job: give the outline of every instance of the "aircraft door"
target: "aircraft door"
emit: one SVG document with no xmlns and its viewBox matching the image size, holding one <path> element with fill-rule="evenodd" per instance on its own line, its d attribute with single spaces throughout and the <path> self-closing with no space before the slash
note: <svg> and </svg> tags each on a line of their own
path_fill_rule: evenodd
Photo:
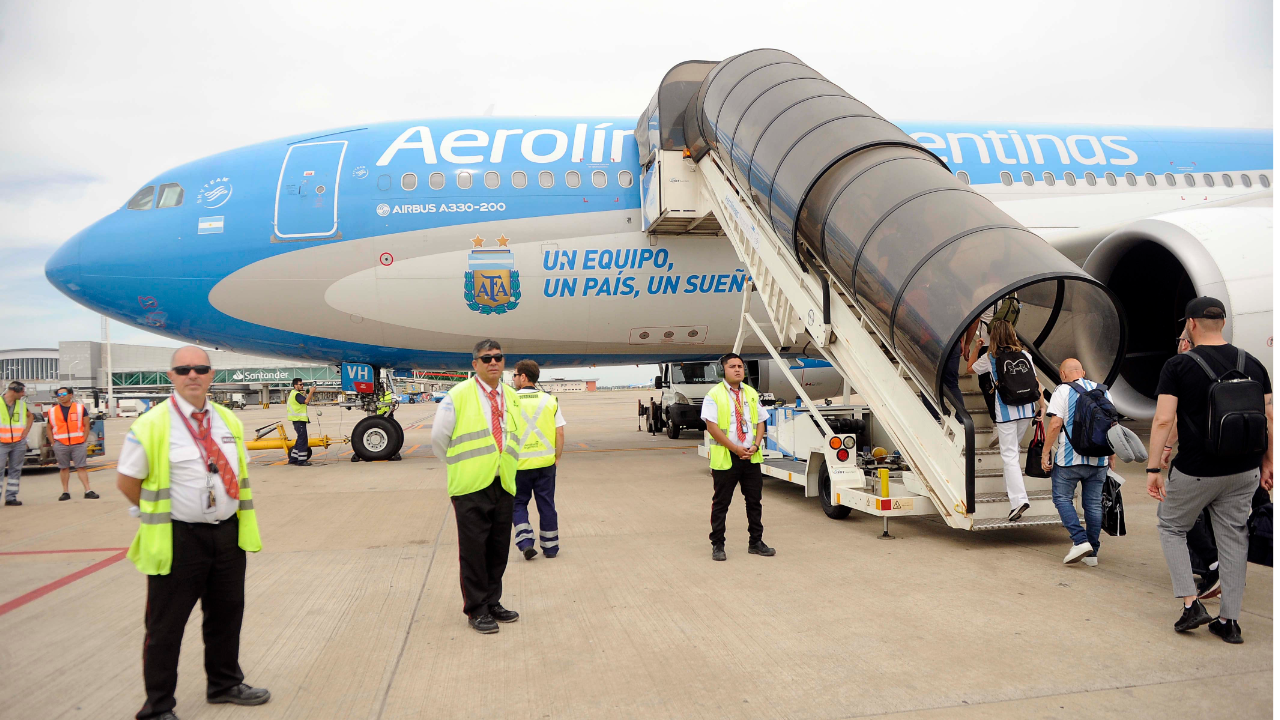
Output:
<svg viewBox="0 0 1280 720">
<path fill-rule="evenodd" d="M 339 181 L 347 141 L 324 141 L 291 145 L 283 162 L 277 189 L 273 241 L 291 241 L 311 239 L 338 239 L 342 236 L 338 231 L 338 201 Z"/>
</svg>

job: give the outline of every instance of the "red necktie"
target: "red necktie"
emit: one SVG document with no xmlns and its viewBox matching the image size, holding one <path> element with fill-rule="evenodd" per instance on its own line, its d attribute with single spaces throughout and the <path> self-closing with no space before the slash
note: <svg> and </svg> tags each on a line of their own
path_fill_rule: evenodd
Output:
<svg viewBox="0 0 1280 720">
<path fill-rule="evenodd" d="M 734 396 L 737 422 L 735 422 L 737 438 L 740 444 L 745 441 L 746 437 L 745 429 L 746 419 L 740 389 L 736 390 L 729 388 Z"/>
<path fill-rule="evenodd" d="M 500 404 L 499 392 L 497 389 L 491 390 L 485 389 L 490 405 L 490 418 L 491 430 L 499 453 L 503 452 L 502 420 L 503 418 L 503 409 Z"/>
<path fill-rule="evenodd" d="M 191 415 L 196 422 L 195 431 L 197 441 L 204 450 L 204 456 L 216 464 L 227 494 L 232 499 L 239 500 L 239 487 L 236 473 L 231 464 L 227 460 L 218 443 L 214 441 L 208 416 L 209 410 L 193 411 Z"/>
</svg>

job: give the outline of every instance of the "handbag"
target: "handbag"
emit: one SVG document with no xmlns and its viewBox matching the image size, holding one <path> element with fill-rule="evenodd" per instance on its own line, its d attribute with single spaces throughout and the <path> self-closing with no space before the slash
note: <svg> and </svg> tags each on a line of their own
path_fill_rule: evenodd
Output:
<svg viewBox="0 0 1280 720">
<path fill-rule="evenodd" d="M 1110 471 L 1103 485 L 1102 496 L 1102 531 L 1112 536 L 1126 536 L 1123 502 L 1120 487 Z"/>
<path fill-rule="evenodd" d="M 1034 422 L 1035 433 L 1028 449 L 1025 470 L 1025 475 L 1029 477 L 1042 478 L 1050 478 L 1050 472 L 1042 470 L 1041 461 L 1044 448 L 1045 434 L 1043 423 L 1037 418 Z"/>
</svg>

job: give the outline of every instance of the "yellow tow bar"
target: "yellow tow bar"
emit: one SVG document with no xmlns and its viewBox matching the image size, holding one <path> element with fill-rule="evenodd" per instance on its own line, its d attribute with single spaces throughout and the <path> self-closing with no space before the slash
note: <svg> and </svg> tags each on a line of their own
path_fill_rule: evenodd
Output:
<svg viewBox="0 0 1280 720">
<path fill-rule="evenodd" d="M 289 437 L 282 423 L 277 423 L 275 426 L 277 437 L 265 437 L 261 434 L 257 439 L 246 441 L 245 445 L 247 450 L 260 450 L 279 449 L 284 451 L 287 455 L 295 441 Z M 326 435 L 308 438 L 308 447 L 322 447 L 327 448 L 333 445 L 350 443 L 350 439 L 333 439 Z M 263 434 L 270 434 L 269 430 Z"/>
</svg>

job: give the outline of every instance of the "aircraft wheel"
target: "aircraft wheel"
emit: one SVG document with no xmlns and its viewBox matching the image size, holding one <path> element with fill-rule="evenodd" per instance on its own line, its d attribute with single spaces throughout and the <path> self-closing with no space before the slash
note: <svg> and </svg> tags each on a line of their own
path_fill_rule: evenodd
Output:
<svg viewBox="0 0 1280 720">
<path fill-rule="evenodd" d="M 402 425 L 392 415 L 388 419 L 390 420 L 396 433 L 396 438 L 393 444 L 394 448 L 392 455 L 398 454 L 402 448 L 404 443 L 404 431 Z"/>
<path fill-rule="evenodd" d="M 833 505 L 830 480 L 825 461 L 820 468 L 820 476 L 819 480 L 820 488 L 820 500 L 823 511 L 829 518 L 836 519 L 844 519 L 850 514 L 851 508 L 841 505 Z"/>
<path fill-rule="evenodd" d="M 351 442 L 354 454 L 364 461 L 386 460 L 395 454 L 397 437 L 402 443 L 403 435 L 397 432 L 394 424 L 383 416 L 368 416 L 357 423 L 351 435 Z"/>
</svg>

